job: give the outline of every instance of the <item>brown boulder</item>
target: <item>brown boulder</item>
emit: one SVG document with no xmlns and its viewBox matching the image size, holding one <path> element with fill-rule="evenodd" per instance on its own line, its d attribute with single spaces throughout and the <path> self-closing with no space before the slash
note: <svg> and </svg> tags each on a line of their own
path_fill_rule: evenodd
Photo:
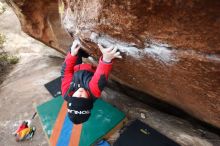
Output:
<svg viewBox="0 0 220 146">
<path fill-rule="evenodd" d="M 216 0 L 205 0 L 201 1 L 197 0 L 139 0 L 135 1 L 129 0 L 113 1 L 101 0 L 85 1 L 75 0 L 76 1 L 59 0 L 59 2 L 50 0 L 33 0 L 25 1 L 17 0 L 9 1 L 8 2 L 13 8 L 20 20 L 23 30 L 28 34 L 63 53 L 71 42 L 71 36 L 80 38 L 86 50 L 92 54 L 97 58 L 100 54 L 97 47 L 97 43 L 107 46 L 114 44 L 118 46 L 123 56 L 122 60 L 115 60 L 114 67 L 112 73 L 112 78 L 121 83 L 132 88 L 152 95 L 158 98 L 182 109 L 193 116 L 220 128 L 220 43 L 220 1 Z"/>
</svg>

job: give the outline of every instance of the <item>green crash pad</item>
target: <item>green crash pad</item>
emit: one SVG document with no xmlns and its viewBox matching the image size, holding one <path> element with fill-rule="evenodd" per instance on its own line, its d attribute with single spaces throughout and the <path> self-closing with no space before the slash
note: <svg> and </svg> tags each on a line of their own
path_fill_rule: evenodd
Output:
<svg viewBox="0 0 220 146">
<path fill-rule="evenodd" d="M 38 114 L 40 117 L 43 127 L 44 131 L 50 140 L 51 145 L 62 146 L 72 146 L 76 145 L 83 146 L 88 146 L 94 144 L 98 140 L 102 138 L 125 119 L 125 114 L 120 111 L 116 108 L 111 105 L 100 99 L 97 99 L 94 104 L 93 108 L 91 112 L 91 116 L 88 121 L 82 124 L 80 128 L 76 128 L 77 126 L 75 125 L 68 119 L 66 110 L 63 110 L 65 105 L 64 101 L 61 96 L 53 99 L 37 107 Z M 52 132 L 55 125 L 56 132 Z M 80 136 L 74 136 L 75 133 Z"/>
</svg>

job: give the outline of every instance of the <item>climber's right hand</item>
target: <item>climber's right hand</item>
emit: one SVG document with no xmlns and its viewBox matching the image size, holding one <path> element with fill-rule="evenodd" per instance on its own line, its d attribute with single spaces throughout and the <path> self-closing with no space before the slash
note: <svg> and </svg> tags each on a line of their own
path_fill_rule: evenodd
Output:
<svg viewBox="0 0 220 146">
<path fill-rule="evenodd" d="M 123 57 L 119 54 L 121 53 L 116 51 L 119 49 L 115 46 L 116 47 L 112 46 L 111 46 L 107 48 L 103 48 L 99 43 L 98 45 L 103 55 L 103 61 L 109 63 L 113 60 L 112 59 L 117 58 L 121 58 Z"/>
</svg>

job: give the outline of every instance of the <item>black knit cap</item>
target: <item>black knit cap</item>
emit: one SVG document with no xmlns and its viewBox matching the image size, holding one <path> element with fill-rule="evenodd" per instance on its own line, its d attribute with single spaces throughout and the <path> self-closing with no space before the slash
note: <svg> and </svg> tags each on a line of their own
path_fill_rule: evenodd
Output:
<svg viewBox="0 0 220 146">
<path fill-rule="evenodd" d="M 71 121 L 75 124 L 80 124 L 87 121 L 89 118 L 91 114 L 91 110 L 93 106 L 93 100 L 85 98 L 77 97 L 69 97 L 67 100 L 68 116 Z"/>
</svg>

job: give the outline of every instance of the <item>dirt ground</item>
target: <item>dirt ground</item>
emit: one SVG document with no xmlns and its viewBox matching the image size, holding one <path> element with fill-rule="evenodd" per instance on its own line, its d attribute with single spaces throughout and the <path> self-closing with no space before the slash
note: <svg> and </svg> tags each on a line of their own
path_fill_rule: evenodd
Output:
<svg viewBox="0 0 220 146">
<path fill-rule="evenodd" d="M 0 86 L 0 146 L 47 146 L 49 145 L 44 133 L 38 116 L 34 119 L 33 123 L 37 128 L 37 130 L 33 140 L 18 143 L 12 135 L 12 133 L 22 121 L 30 118 L 35 111 L 36 106 L 49 100 L 52 98 L 48 91 L 44 88 L 44 84 L 54 79 L 60 75 L 60 67 L 63 60 L 64 56 L 52 49 L 24 34 L 21 30 L 18 20 L 12 10 L 8 6 L 6 11 L 0 15 L 0 32 L 6 35 L 5 50 L 19 57 L 19 63 L 15 65 L 4 81 Z M 137 118 L 146 123 L 180 144 L 186 146 L 216 146 L 220 145 L 220 136 L 208 130 L 204 127 L 196 126 L 185 120 L 159 111 L 151 107 L 121 93 L 115 91 L 110 88 L 106 88 L 102 95 L 103 99 L 111 103 L 123 111 L 128 116 L 129 122 Z M 114 142 L 119 135 L 117 131 L 109 140 L 110 142 Z"/>
</svg>

